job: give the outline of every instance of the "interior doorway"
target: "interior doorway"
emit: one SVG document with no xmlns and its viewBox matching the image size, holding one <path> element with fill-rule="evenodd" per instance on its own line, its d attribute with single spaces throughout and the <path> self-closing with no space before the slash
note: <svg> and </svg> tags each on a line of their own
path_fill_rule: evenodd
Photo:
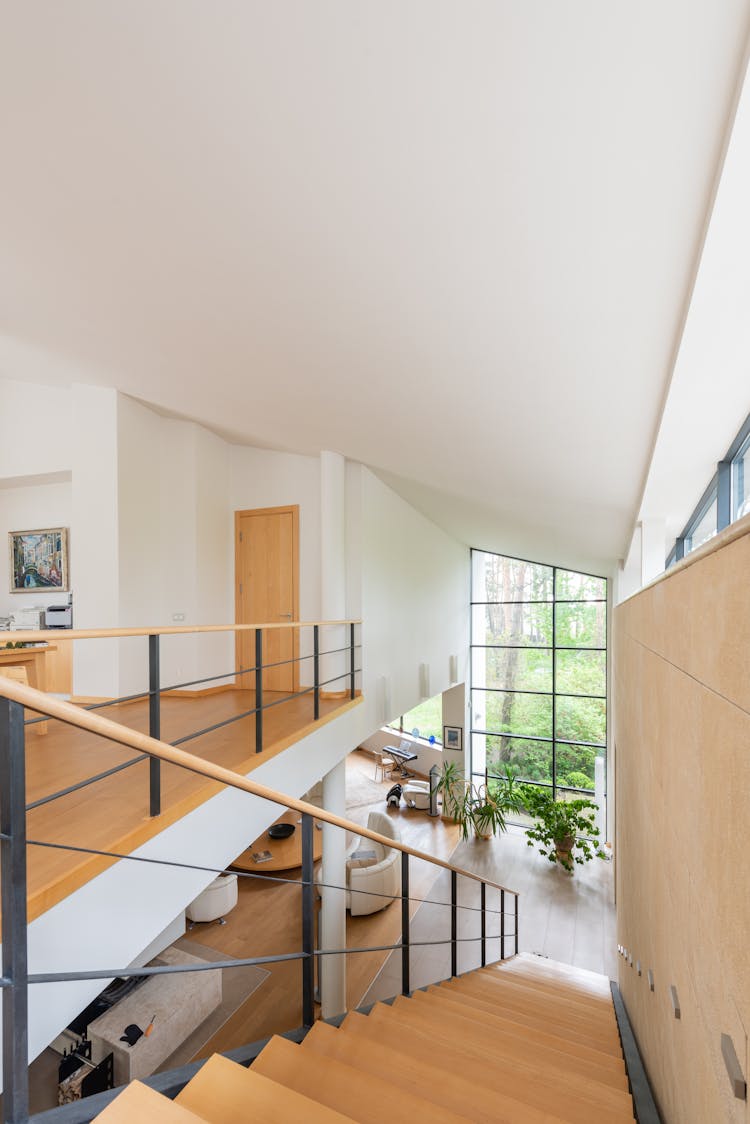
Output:
<svg viewBox="0 0 750 1124">
<path fill-rule="evenodd" d="M 292 506 L 236 511 L 235 516 L 235 585 L 236 623 L 282 623 L 299 619 L 299 505 Z M 283 666 L 263 668 L 263 690 L 290 693 L 299 689 L 298 663 L 283 663 L 297 658 L 299 650 L 299 629 L 265 629 L 263 637 L 263 664 L 279 663 Z M 244 668 L 255 667 L 255 633 L 251 631 L 237 632 L 236 647 L 237 667 Z M 240 676 L 236 685 L 244 689 L 255 688 L 255 675 Z"/>
</svg>

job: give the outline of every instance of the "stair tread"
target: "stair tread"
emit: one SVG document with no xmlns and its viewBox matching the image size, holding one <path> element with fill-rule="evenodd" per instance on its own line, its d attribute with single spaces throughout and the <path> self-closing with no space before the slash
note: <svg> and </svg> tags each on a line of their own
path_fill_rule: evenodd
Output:
<svg viewBox="0 0 750 1124">
<path fill-rule="evenodd" d="M 383 1029 L 370 1024 L 367 1016 L 354 1012 L 349 1014 L 339 1030 L 318 1022 L 302 1043 L 302 1048 L 320 1055 L 336 1057 L 366 1072 L 375 1073 L 391 1081 L 400 1089 L 409 1089 L 430 1102 L 430 1112 L 434 1104 L 440 1104 L 460 1113 L 470 1107 L 470 1117 L 474 1124 L 564 1124 L 564 1119 L 555 1114 L 542 1112 L 511 1097 L 503 1089 L 491 1088 L 463 1076 L 437 1056 L 434 1047 L 428 1047 L 408 1056 L 400 1049 L 391 1035 L 385 1042 Z"/>
<path fill-rule="evenodd" d="M 416 1006 L 432 1011 L 433 1017 L 459 1028 L 467 1021 L 479 1030 L 486 1040 L 496 1045 L 508 1056 L 535 1057 L 545 1061 L 552 1069 L 560 1069 L 626 1092 L 628 1088 L 625 1072 L 604 1064 L 604 1055 L 598 1060 L 583 1058 L 567 1049 L 564 1038 L 554 1038 L 541 1031 L 535 1036 L 530 1032 L 524 1035 L 503 1024 L 482 1012 L 473 1012 L 469 1009 L 438 997 L 438 993 L 417 992 L 412 999 Z"/>
<path fill-rule="evenodd" d="M 501 1003 L 498 998 L 463 986 L 460 980 L 445 981 L 438 986 L 452 995 L 462 996 L 482 1004 L 491 1011 L 498 1011 L 503 1017 L 522 1024 L 533 1029 L 550 1026 L 550 1020 L 538 1009 L 532 1010 L 522 1004 L 509 1002 Z M 622 1055 L 619 1037 L 603 1036 L 599 1033 L 581 1025 L 562 1027 L 571 1041 L 575 1041 L 621 1060 Z M 559 1025 L 555 1027 L 555 1033 L 560 1033 L 561 1029 Z"/>
<path fill-rule="evenodd" d="M 440 1050 L 433 1029 L 418 1028 L 404 1020 L 377 1015 L 377 1006 L 370 1014 L 351 1026 L 352 1032 L 370 1041 L 398 1043 L 399 1065 L 409 1072 L 417 1061 L 429 1064 L 434 1063 L 440 1066 L 438 1082 L 446 1082 L 445 1061 L 435 1062 L 435 1058 L 450 1058 L 451 1067 L 461 1071 L 463 1081 L 495 1097 L 502 1095 L 535 1112 L 575 1124 L 602 1124 L 602 1106 L 578 1096 L 544 1086 L 517 1069 L 514 1063 L 503 1065 L 501 1057 L 463 1050 L 454 1035 L 448 1040 L 438 1038 L 444 1044 Z M 613 1107 L 606 1110 L 607 1124 L 632 1124 L 632 1106 L 628 1103 L 624 1109 Z M 349 1031 L 349 1015 L 342 1028 Z M 511 1114 L 510 1120 L 524 1119 Z"/>
<path fill-rule="evenodd" d="M 573 1010 L 595 1021 L 608 1020 L 613 1009 L 611 994 L 605 999 L 600 996 L 592 996 L 566 983 L 537 976 L 530 978 L 518 971 L 509 970 L 484 969 L 465 975 L 493 987 L 514 988 L 526 994 L 533 993 L 543 996 L 545 1001 L 564 1005 L 568 1009 Z"/>
<path fill-rule="evenodd" d="M 564 971 L 550 970 L 546 966 L 540 967 L 528 961 L 515 962 L 515 960 L 499 965 L 489 967 L 481 971 L 489 974 L 516 977 L 530 983 L 537 983 L 542 987 L 554 986 L 572 994 L 576 994 L 600 1004 L 611 1004 L 611 991 L 609 980 L 604 977 L 595 977 L 591 980 Z"/>
<path fill-rule="evenodd" d="M 506 1043 L 501 1051 L 486 1037 L 484 1027 L 473 1024 L 470 1017 L 458 1016 L 451 1025 L 446 1025 L 441 1010 L 420 1008 L 411 1000 L 402 998 L 389 1007 L 374 1008 L 369 1017 L 389 1022 L 397 1021 L 401 1026 L 445 1042 L 447 1050 L 453 1042 L 454 1056 L 466 1056 L 483 1057 L 492 1061 L 494 1070 L 505 1072 L 507 1079 L 514 1083 L 520 1077 L 523 1081 L 536 1083 L 536 1089 L 526 1091 L 529 1099 L 538 1095 L 537 1105 L 551 1108 L 557 1104 L 559 1095 L 563 1094 L 567 1100 L 576 1099 L 607 1110 L 630 1109 L 629 1093 L 572 1071 L 564 1065 L 550 1060 L 549 1052 L 543 1055 L 524 1044 L 520 1050 L 510 1048 Z"/>
<path fill-rule="evenodd" d="M 595 972 L 588 969 L 528 952 L 520 952 L 515 956 L 503 962 L 501 967 L 509 967 L 522 964 L 579 979 L 583 982 L 594 985 L 601 982 L 609 988 L 609 977 L 602 973 Z"/>
<path fill-rule="evenodd" d="M 105 1124 L 131 1124 L 135 1120 L 148 1120 L 150 1124 L 192 1124 L 206 1119 L 165 1097 L 140 1081 L 134 1080 L 104 1109 L 95 1117 L 95 1121 L 101 1121 Z"/>
<path fill-rule="evenodd" d="M 557 1020 L 561 1026 L 578 1027 L 592 1034 L 619 1041 L 613 1009 L 611 1019 L 608 1013 L 593 1014 L 572 1007 L 557 995 L 546 996 L 533 989 L 502 980 L 486 982 L 485 978 L 462 977 L 449 982 L 453 990 L 462 990 L 492 998 L 500 1004 L 523 1009 L 531 1013 L 536 1013 L 544 1021 Z"/>
<path fill-rule="evenodd" d="M 496 1026 L 519 1040 L 535 1041 L 538 1037 L 551 1046 L 564 1052 L 570 1057 L 578 1057 L 596 1064 L 612 1073 L 627 1078 L 623 1059 L 572 1039 L 567 1033 L 563 1036 L 555 1032 L 555 1028 L 548 1025 L 543 1028 L 531 1027 L 519 1022 L 495 1005 L 489 1004 L 463 993 L 448 990 L 439 986 L 431 986 L 426 994 L 435 996 L 437 1000 L 457 1009 L 471 1011 L 473 1017 L 492 1026 Z"/>
<path fill-rule="evenodd" d="M 238 1119 L 252 1119 L 255 1124 L 288 1124 L 289 1120 L 305 1120 L 307 1124 L 341 1124 L 352 1119 L 280 1084 L 231 1061 L 220 1055 L 213 1055 L 176 1097 L 175 1103 L 188 1109 L 210 1124 L 235 1124 Z"/>
<path fill-rule="evenodd" d="M 335 1058 L 315 1054 L 276 1035 L 264 1048 L 253 1064 L 252 1070 L 281 1083 L 364 1124 L 380 1124 L 386 1118 L 390 1124 L 411 1124 L 429 1112 L 430 1120 L 444 1124 L 459 1124 L 472 1118 L 457 1114 L 438 1104 L 429 1102 L 405 1089 L 394 1086 L 390 1076 L 386 1079 L 363 1071 Z"/>
</svg>

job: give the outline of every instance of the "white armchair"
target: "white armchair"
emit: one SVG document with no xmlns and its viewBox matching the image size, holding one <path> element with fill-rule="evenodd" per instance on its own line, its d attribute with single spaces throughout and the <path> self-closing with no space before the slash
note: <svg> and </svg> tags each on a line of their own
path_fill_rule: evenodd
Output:
<svg viewBox="0 0 750 1124">
<path fill-rule="evenodd" d="M 370 840 L 358 838 L 347 853 L 347 883 L 346 906 L 353 916 L 370 914 L 385 908 L 400 894 L 400 852 L 395 848 L 387 848 Z M 392 820 L 385 813 L 371 812 L 366 826 L 371 830 L 400 842 L 400 833 Z M 375 852 L 375 861 L 364 865 L 352 857 L 358 850 Z"/>
</svg>

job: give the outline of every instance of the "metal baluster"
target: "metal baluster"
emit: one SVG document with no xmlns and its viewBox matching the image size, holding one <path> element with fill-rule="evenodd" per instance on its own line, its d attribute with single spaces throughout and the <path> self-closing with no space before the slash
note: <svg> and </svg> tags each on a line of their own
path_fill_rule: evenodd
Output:
<svg viewBox="0 0 750 1124">
<path fill-rule="evenodd" d="M 350 698 L 355 699 L 355 626 L 352 622 L 350 625 Z"/>
<path fill-rule="evenodd" d="M 410 996 L 410 947 L 409 924 L 409 856 L 407 852 L 401 852 L 401 898 L 402 954 L 402 995 Z"/>
<path fill-rule="evenodd" d="M 505 891 L 501 889 L 500 894 L 501 926 L 500 948 L 501 954 L 501 960 L 505 960 Z"/>
<path fill-rule="evenodd" d="M 457 967 L 457 872 L 453 870 L 451 872 L 451 976 L 454 977 L 458 976 Z"/>
<path fill-rule="evenodd" d="M 156 740 L 161 740 L 160 711 L 160 638 L 158 634 L 152 634 L 148 636 L 149 646 L 149 735 Z M 160 814 L 161 808 L 161 759 L 151 756 L 149 763 L 149 794 L 150 816 L 154 817 Z"/>
<path fill-rule="evenodd" d="M 255 720 L 255 747 L 256 753 L 261 753 L 263 749 L 263 713 L 262 708 L 263 700 L 262 629 L 255 629 L 255 693 L 256 697 Z"/>
<path fill-rule="evenodd" d="M 515 953 L 517 956 L 519 949 L 519 936 L 518 929 L 519 907 L 519 897 L 517 893 L 514 896 L 514 907 L 515 915 L 514 919 L 515 939 Z"/>
<path fill-rule="evenodd" d="M 0 697 L 0 862 L 2 925 L 2 972 L 9 985 L 2 990 L 2 1009 L 3 1121 L 7 1124 L 21 1124 L 28 1120 L 28 1013 L 27 904 L 24 710 L 20 704 Z"/>
<path fill-rule="evenodd" d="M 319 669 L 319 626 L 314 624 L 313 629 L 314 653 L 313 657 L 314 679 L 314 721 L 319 720 L 320 702 L 320 689 L 319 684 L 320 680 Z"/>
<path fill-rule="evenodd" d="M 480 888 L 481 914 L 481 966 L 486 967 L 486 884 L 482 882 Z"/>
<path fill-rule="evenodd" d="M 303 813 L 301 827 L 302 857 L 302 949 L 304 956 L 302 963 L 302 1021 L 304 1026 L 309 1027 L 313 1025 L 314 1019 L 314 962 L 315 958 L 314 939 L 314 885 L 313 836 L 314 822 L 310 813 Z"/>
</svg>

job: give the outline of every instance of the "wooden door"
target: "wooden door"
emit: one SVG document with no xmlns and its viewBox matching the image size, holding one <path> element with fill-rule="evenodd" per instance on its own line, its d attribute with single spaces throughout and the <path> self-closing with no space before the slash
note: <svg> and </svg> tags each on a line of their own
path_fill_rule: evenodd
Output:
<svg viewBox="0 0 750 1124">
<path fill-rule="evenodd" d="M 299 559 L 298 535 L 299 507 L 293 506 L 235 512 L 236 623 L 280 623 L 298 619 Z M 297 658 L 299 645 L 297 629 L 265 629 L 263 640 L 263 664 L 274 663 Z M 290 663 L 280 667 L 263 669 L 263 690 L 290 693 L 298 688 L 298 665 Z M 238 668 L 255 667 L 255 632 L 245 631 L 237 634 L 236 652 Z M 237 685 L 247 689 L 255 687 L 255 676 L 250 674 L 238 677 Z"/>
</svg>

